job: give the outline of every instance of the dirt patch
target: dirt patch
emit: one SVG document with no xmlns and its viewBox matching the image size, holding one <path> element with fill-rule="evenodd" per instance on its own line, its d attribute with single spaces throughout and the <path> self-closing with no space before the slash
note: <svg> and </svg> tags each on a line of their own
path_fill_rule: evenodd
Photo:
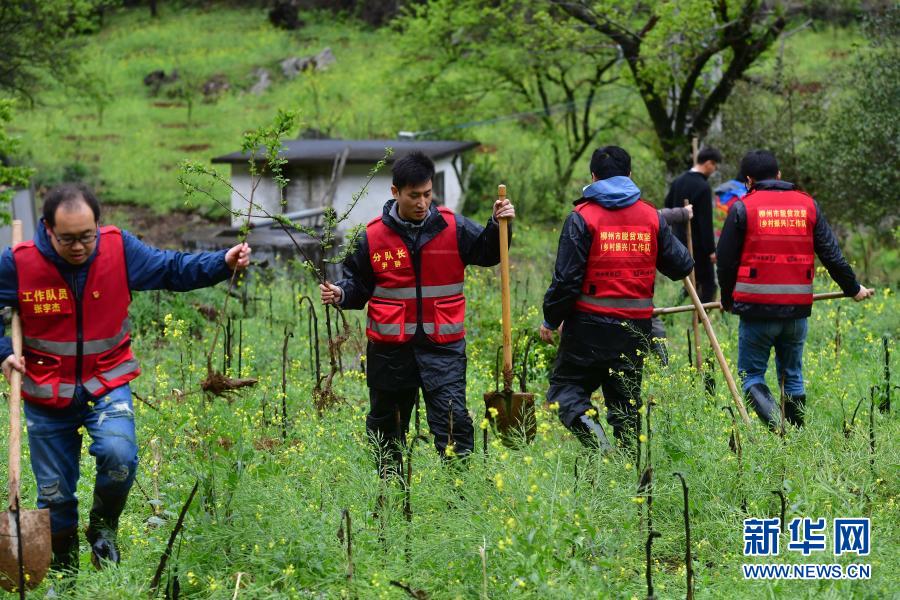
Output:
<svg viewBox="0 0 900 600">
<path fill-rule="evenodd" d="M 165 248 L 183 248 L 182 237 L 185 233 L 201 227 L 214 225 L 219 226 L 227 226 L 229 222 L 228 216 L 214 221 L 197 214 L 174 211 L 166 213 L 157 213 L 148 207 L 127 205 L 115 205 L 105 204 L 104 209 L 103 221 L 108 224 L 114 224 L 129 231 L 150 245 Z"/>
<path fill-rule="evenodd" d="M 192 144 L 180 146 L 179 145 L 178 149 L 185 152 L 197 152 L 206 150 L 210 148 L 211 144 L 201 143 L 199 144 Z"/>
<path fill-rule="evenodd" d="M 163 128 L 170 129 L 186 129 L 188 124 L 184 123 L 164 123 L 161 125 Z"/>
<path fill-rule="evenodd" d="M 168 108 L 183 107 L 186 105 L 182 102 L 162 101 L 156 101 L 151 104 L 155 107 L 164 108 Z"/>
</svg>

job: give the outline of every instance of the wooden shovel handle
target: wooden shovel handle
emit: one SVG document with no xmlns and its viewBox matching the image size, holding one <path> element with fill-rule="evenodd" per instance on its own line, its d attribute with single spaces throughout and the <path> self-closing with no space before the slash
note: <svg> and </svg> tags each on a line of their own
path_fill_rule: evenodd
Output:
<svg viewBox="0 0 900 600">
<path fill-rule="evenodd" d="M 10 393 L 9 406 L 10 424 L 8 474 L 9 490 L 9 509 L 15 511 L 19 510 L 19 491 L 21 448 L 21 395 L 22 375 L 17 369 L 12 369 L 10 379 Z M 14 308 L 12 312 L 12 342 L 14 355 L 19 359 L 22 355 L 22 329 L 18 310 Z M 12 245 L 14 246 L 22 241 L 22 221 L 15 219 L 12 223 Z"/>
<path fill-rule="evenodd" d="M 686 277 L 683 281 L 699 316 L 703 324 L 710 342 L 727 383 L 735 404 L 745 424 L 750 426 L 750 420 L 734 380 L 712 327 L 708 316 L 690 279 Z"/>
<path fill-rule="evenodd" d="M 512 369 L 512 344 L 511 321 L 510 275 L 508 237 L 508 218 L 498 218 L 499 230 L 500 265 L 501 279 L 502 324 L 503 342 L 503 371 L 504 391 L 510 391 L 512 387 L 513 374 Z M 506 186 L 502 184 L 498 186 L 498 200 L 506 200 Z"/>
</svg>

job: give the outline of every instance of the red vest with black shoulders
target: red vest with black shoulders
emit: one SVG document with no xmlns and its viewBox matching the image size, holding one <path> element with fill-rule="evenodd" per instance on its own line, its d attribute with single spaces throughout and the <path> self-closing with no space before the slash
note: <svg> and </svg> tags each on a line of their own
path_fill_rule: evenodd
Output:
<svg viewBox="0 0 900 600">
<path fill-rule="evenodd" d="M 448 208 L 438 207 L 439 217 L 445 221 L 446 227 L 420 249 L 420 278 L 416 278 L 412 253 L 400 236 L 386 225 L 379 217 L 369 222 L 366 230 L 370 261 L 375 277 L 374 292 L 368 303 L 366 335 L 370 340 L 382 343 L 403 343 L 410 340 L 416 333 L 419 325 L 418 312 L 421 306 L 421 326 L 424 334 L 433 341 L 440 344 L 464 339 L 465 299 L 463 294 L 465 265 L 460 257 L 455 216 Z"/>
<path fill-rule="evenodd" d="M 76 298 L 71 282 L 65 281 L 56 266 L 38 250 L 33 241 L 17 244 L 13 250 L 18 280 L 18 302 L 22 325 L 26 371 L 23 381 L 22 397 L 31 402 L 52 408 L 64 408 L 71 403 L 77 383 L 81 383 L 93 396 L 98 397 L 138 376 L 141 370 L 130 349 L 130 325 L 127 314 L 131 298 L 128 283 L 121 230 L 115 227 L 105 226 L 100 229 L 98 249 L 90 265 L 81 298 Z"/>
<path fill-rule="evenodd" d="M 745 195 L 742 200 L 746 208 L 747 226 L 733 296 L 735 301 L 748 303 L 784 305 L 811 305 L 813 301 L 814 255 L 813 231 L 817 220 L 817 212 L 812 197 L 800 191 L 757 190 Z"/>
<path fill-rule="evenodd" d="M 575 304 L 576 310 L 599 315 L 629 319 L 648 319 L 652 316 L 658 242 L 659 218 L 656 208 L 641 200 L 625 208 L 610 210 L 592 201 L 582 202 L 575 209 L 584 219 L 592 240 L 581 292 Z"/>
</svg>

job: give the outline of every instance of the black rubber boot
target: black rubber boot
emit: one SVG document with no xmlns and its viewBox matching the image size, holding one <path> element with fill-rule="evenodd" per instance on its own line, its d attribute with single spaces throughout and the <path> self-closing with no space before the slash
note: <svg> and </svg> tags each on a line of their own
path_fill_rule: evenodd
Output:
<svg viewBox="0 0 900 600">
<path fill-rule="evenodd" d="M 117 545 L 117 533 L 119 517 L 125 506 L 128 496 L 111 496 L 95 491 L 93 504 L 89 517 L 89 523 L 86 533 L 87 539 L 91 546 L 91 560 L 96 569 L 103 569 L 108 563 L 116 564 L 120 563 L 120 555 Z"/>
<path fill-rule="evenodd" d="M 607 437 L 601 424 L 586 414 L 581 414 L 572 424 L 570 428 L 580 442 L 586 447 L 592 449 L 599 450 L 604 453 L 609 453 L 613 451 L 613 447 Z"/>
<path fill-rule="evenodd" d="M 765 424 L 773 431 L 779 429 L 781 421 L 781 413 L 780 404 L 772 395 L 768 388 L 765 384 L 753 384 L 746 390 L 745 395 L 747 400 L 761 420 Z"/>
<path fill-rule="evenodd" d="M 72 573 L 77 573 L 79 566 L 79 543 L 77 526 L 60 532 L 51 533 L 51 539 L 52 557 L 50 569 L 57 572 Z"/>
<path fill-rule="evenodd" d="M 804 426 L 804 419 L 806 394 L 793 396 L 791 395 L 786 395 L 785 402 L 785 419 L 793 425 L 799 428 Z"/>
</svg>

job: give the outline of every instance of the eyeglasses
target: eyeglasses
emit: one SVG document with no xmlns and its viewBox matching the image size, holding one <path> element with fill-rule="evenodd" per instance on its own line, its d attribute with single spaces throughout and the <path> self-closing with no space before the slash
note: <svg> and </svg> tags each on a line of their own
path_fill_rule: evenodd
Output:
<svg viewBox="0 0 900 600">
<path fill-rule="evenodd" d="M 77 242 L 84 246 L 91 244 L 98 238 L 98 231 L 93 232 L 87 233 L 77 236 L 62 234 L 64 235 L 56 235 L 54 232 L 54 237 L 59 244 L 66 247 L 74 245 Z"/>
</svg>

